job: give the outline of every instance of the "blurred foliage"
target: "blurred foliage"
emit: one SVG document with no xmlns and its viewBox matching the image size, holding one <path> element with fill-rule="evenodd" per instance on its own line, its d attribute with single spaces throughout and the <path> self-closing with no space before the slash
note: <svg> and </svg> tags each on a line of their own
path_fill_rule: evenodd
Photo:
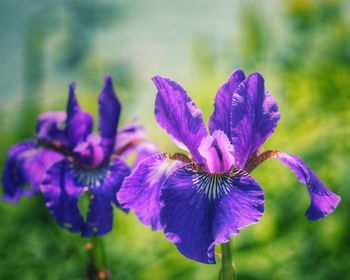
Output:
<svg viewBox="0 0 350 280">
<path fill-rule="evenodd" d="M 181 67 L 173 72 L 173 77 L 186 87 L 208 120 L 213 108 L 213 100 L 216 89 L 229 77 L 229 72 L 239 67 L 248 72 L 258 70 L 264 75 L 268 89 L 278 100 L 282 117 L 277 130 L 265 146 L 300 155 L 331 189 L 342 196 L 342 202 L 336 211 L 324 220 L 308 222 L 303 215 L 309 203 L 306 190 L 288 169 L 273 160 L 267 161 L 252 174 L 264 188 L 266 195 L 266 209 L 264 217 L 259 223 L 244 230 L 234 240 L 234 256 L 239 280 L 260 279 L 345 279 L 350 273 L 350 188 L 346 185 L 350 180 L 350 110 L 350 22 L 348 1 L 326 0 L 287 0 L 265 6 L 254 1 L 240 1 L 236 6 L 238 16 L 232 19 L 237 28 L 218 45 L 214 38 L 194 31 L 191 38 L 178 37 L 189 46 L 191 74 L 184 81 Z M 113 57 L 98 54 L 99 46 L 112 43 L 103 34 L 103 29 L 129 30 L 127 24 L 143 25 L 142 19 L 127 20 L 132 12 L 110 1 L 46 1 L 32 0 L 21 6 L 17 0 L 7 6 L 2 2 L 1 22 L 8 26 L 0 31 L 9 42 L 14 33 L 21 37 L 20 41 L 22 73 L 19 80 L 22 87 L 17 89 L 16 79 L 1 81 L 1 101 L 0 115 L 1 151 L 1 165 L 6 157 L 6 150 L 15 142 L 34 135 L 34 124 L 38 112 L 48 110 L 63 110 L 66 96 L 62 91 L 71 80 L 78 79 L 78 95 L 84 108 L 97 112 L 96 100 L 103 73 L 109 72 L 114 77 L 119 96 L 124 103 L 123 123 L 137 115 L 150 131 L 150 138 L 158 142 L 162 150 L 175 151 L 170 139 L 156 124 L 153 117 L 153 88 L 147 88 L 138 79 L 145 79 L 143 68 L 135 67 L 133 59 L 152 64 L 157 60 L 156 54 L 150 58 L 136 55 L 132 49 L 126 59 L 117 49 L 123 42 L 114 42 Z M 18 205 L 0 203 L 0 279 L 84 279 L 88 255 L 84 246 L 87 241 L 58 227 L 50 216 L 38 194 L 32 198 L 23 198 Z M 115 210 L 114 230 L 105 239 L 113 279 L 217 279 L 219 266 L 201 264 L 185 259 L 161 233 L 153 233 L 138 222 L 134 215 Z M 145 2 L 139 1 L 129 9 L 144 9 Z M 5 76 L 8 72 L 17 77 L 10 66 L 1 71 Z M 175 10 L 174 18 L 180 21 L 180 10 Z M 165 53 L 180 60 L 176 53 L 169 53 Z M 12 54 L 3 43 L 5 53 Z M 171 39 L 164 31 L 160 36 Z M 146 49 L 148 37 L 143 37 Z M 160 16 L 155 9 L 153 18 Z M 196 21 L 194 16 L 187 22 Z"/>
</svg>

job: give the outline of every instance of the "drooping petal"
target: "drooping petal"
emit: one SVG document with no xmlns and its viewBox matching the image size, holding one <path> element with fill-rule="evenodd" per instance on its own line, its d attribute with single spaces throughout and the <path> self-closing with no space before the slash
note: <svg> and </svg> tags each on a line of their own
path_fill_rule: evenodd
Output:
<svg viewBox="0 0 350 280">
<path fill-rule="evenodd" d="M 202 139 L 207 135 L 206 129 L 203 121 L 202 114 L 193 101 L 188 95 L 186 91 L 177 83 L 168 79 L 157 76 L 152 79 L 158 90 L 155 103 L 155 117 L 160 126 L 168 132 L 174 139 L 176 144 L 180 144 L 180 148 L 187 147 L 196 162 L 203 162 L 204 160 L 198 152 L 198 148 Z"/>
<path fill-rule="evenodd" d="M 51 167 L 55 163 L 63 159 L 62 155 L 54 151 L 39 147 L 34 149 L 23 152 L 19 157 L 19 164 L 21 168 L 21 171 L 25 178 L 28 183 L 32 185 L 32 189 L 36 191 L 43 180 L 47 172 Z"/>
<path fill-rule="evenodd" d="M 208 166 L 209 172 L 214 173 L 222 173 L 228 171 L 233 165 L 235 161 L 233 154 L 234 150 L 228 138 L 224 132 L 219 130 L 215 130 L 212 135 L 207 136 L 204 138 L 202 140 L 198 150 L 202 157 L 206 159 L 206 165 Z"/>
<path fill-rule="evenodd" d="M 128 145 L 129 146 L 135 147 L 137 145 L 129 145 L 134 143 L 136 144 L 141 140 L 139 139 L 144 139 L 146 136 L 145 128 L 140 124 L 136 121 L 135 120 L 131 122 L 130 122 L 120 129 L 118 129 L 115 144 L 114 150 L 117 151 L 121 151 L 120 154 L 127 155 L 133 152 L 133 149 L 129 149 Z"/>
<path fill-rule="evenodd" d="M 136 167 L 140 162 L 149 157 L 158 153 L 159 153 L 159 149 L 158 148 L 154 143 L 150 141 L 144 140 L 136 146 L 136 157 L 132 165 L 134 167 Z"/>
<path fill-rule="evenodd" d="M 160 190 L 164 182 L 174 170 L 183 164 L 181 161 L 171 160 L 167 154 L 158 154 L 147 158 L 141 162 L 130 176 L 126 178 L 120 190 L 117 195 L 117 200 L 126 208 L 132 209 L 135 214 L 144 225 L 152 227 L 152 230 L 160 230 L 161 228 L 159 214 L 160 209 L 159 196 Z"/>
<path fill-rule="evenodd" d="M 215 100 L 214 111 L 210 118 L 209 123 L 209 130 L 211 134 L 216 130 L 221 130 L 231 139 L 230 115 L 232 108 L 232 98 L 234 93 L 238 86 L 245 78 L 244 72 L 240 69 L 234 71 L 227 82 L 221 86 L 216 95 Z"/>
<path fill-rule="evenodd" d="M 116 196 L 122 185 L 125 178 L 130 175 L 131 171 L 129 167 L 124 161 L 117 158 L 113 158 L 109 164 L 109 168 L 108 173 L 106 177 L 103 182 L 103 184 L 101 188 L 96 190 L 100 190 L 107 194 L 110 200 L 117 206 L 123 209 L 126 209 L 120 205 L 118 201 Z"/>
<path fill-rule="evenodd" d="M 15 145 L 9 149 L 8 154 L 8 158 L 5 163 L 4 170 L 2 175 L 3 195 L 3 199 L 9 202 L 16 203 L 23 192 L 25 185 L 27 182 L 24 174 L 22 174 L 20 166 L 18 164 L 19 159 L 18 158 L 20 154 L 26 151 L 33 149 L 35 146 L 35 141 L 27 140 Z"/>
<path fill-rule="evenodd" d="M 36 141 L 24 141 L 12 147 L 8 153 L 8 160 L 6 161 L 2 179 L 4 191 L 3 199 L 10 202 L 16 203 L 21 195 L 29 196 L 38 191 L 39 186 L 43 179 L 48 169 L 55 163 L 62 159 L 61 155 L 53 151 L 38 147 L 36 147 Z"/>
<path fill-rule="evenodd" d="M 66 112 L 48 112 L 41 114 L 38 118 L 36 125 L 36 135 L 37 139 L 42 140 L 49 141 L 57 141 L 61 143 L 66 145 L 67 141 L 63 126 L 66 120 Z"/>
<path fill-rule="evenodd" d="M 106 158 L 108 157 L 113 151 L 116 134 L 120 114 L 121 110 L 121 105 L 113 89 L 112 80 L 110 76 L 106 76 L 104 86 L 100 94 L 99 99 L 99 123 L 98 127 L 100 135 L 102 139 L 102 145 L 104 149 Z"/>
<path fill-rule="evenodd" d="M 136 157 L 132 164 L 133 167 L 136 167 L 139 162 L 146 158 L 159 152 L 158 147 L 152 142 L 146 138 L 146 132 L 144 127 L 135 120 L 126 125 L 122 128 L 118 130 L 115 144 L 114 151 L 116 153 L 124 158 L 129 157 L 132 153 L 136 153 Z"/>
<path fill-rule="evenodd" d="M 184 256 L 197 261 L 205 263 L 215 263 L 214 250 L 216 244 L 227 242 L 232 235 L 238 234 L 239 230 L 258 221 L 262 216 L 264 209 L 263 203 L 264 199 L 263 191 L 254 179 L 244 172 L 233 170 L 228 173 L 218 174 L 211 174 L 195 169 L 190 165 L 186 165 L 173 172 L 163 185 L 161 192 L 160 200 L 162 205 L 160 215 L 162 224 L 166 237 L 175 244 L 178 249 Z"/>
<path fill-rule="evenodd" d="M 115 158 L 108 165 L 100 167 L 100 170 L 96 170 L 94 175 L 95 179 L 90 180 L 91 185 L 89 186 L 89 190 L 93 197 L 89 209 L 87 219 L 82 232 L 82 236 L 87 237 L 104 235 L 112 230 L 113 214 L 112 202 L 123 210 L 126 210 L 119 205 L 116 199 L 117 193 L 121 187 L 124 179 L 130 174 L 130 168 L 122 160 Z"/>
<path fill-rule="evenodd" d="M 103 235 L 111 231 L 112 230 L 113 216 L 113 209 L 110 198 L 102 192 L 98 192 L 95 194 L 93 194 L 93 197 L 90 203 L 89 210 L 86 223 L 84 225 L 82 232 L 82 237 L 93 237 Z"/>
<path fill-rule="evenodd" d="M 72 232 L 77 232 L 81 231 L 83 224 L 83 220 L 78 207 L 78 202 L 79 198 L 85 190 L 84 188 L 76 185 L 72 176 L 71 163 L 66 160 L 62 160 L 51 167 L 45 179 L 41 185 L 40 189 L 43 195 L 46 205 L 58 224 L 63 227 Z"/>
<path fill-rule="evenodd" d="M 66 133 L 69 143 L 71 147 L 75 147 L 79 143 L 85 141 L 86 137 L 90 134 L 92 130 L 93 122 L 91 115 L 81 110 L 75 95 L 75 85 L 73 82 L 69 87 L 69 97 L 67 105 Z"/>
<path fill-rule="evenodd" d="M 246 78 L 238 87 L 232 97 L 232 106 L 230 118 L 231 122 L 231 140 L 234 147 L 235 153 L 236 167 L 243 168 L 249 156 L 259 148 L 274 131 L 280 118 L 280 116 L 276 100 L 271 96 L 264 86 L 264 78 L 258 73 L 253 73 Z"/>
<path fill-rule="evenodd" d="M 328 215 L 334 211 L 338 205 L 340 201 L 340 197 L 334 193 L 329 190 L 321 181 L 311 169 L 306 165 L 304 161 L 295 155 L 288 154 L 279 152 L 275 157 L 280 160 L 290 168 L 297 176 L 300 182 L 306 185 L 308 190 L 309 195 L 311 200 L 311 203 L 305 214 L 309 220 L 317 220 L 322 218 Z"/>
</svg>

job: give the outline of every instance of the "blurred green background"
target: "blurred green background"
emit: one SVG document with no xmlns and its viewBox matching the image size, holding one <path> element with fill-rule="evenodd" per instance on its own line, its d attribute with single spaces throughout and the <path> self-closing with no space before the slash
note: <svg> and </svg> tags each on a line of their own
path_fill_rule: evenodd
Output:
<svg viewBox="0 0 350 280">
<path fill-rule="evenodd" d="M 243 68 L 246 72 L 259 71 L 265 78 L 267 87 L 278 101 L 282 117 L 275 134 L 265 143 L 265 148 L 276 148 L 300 155 L 333 191 L 341 195 L 342 200 L 337 210 L 326 219 L 316 222 L 308 222 L 303 215 L 309 204 L 307 190 L 286 167 L 273 160 L 267 161 L 252 174 L 264 188 L 266 196 L 266 211 L 260 223 L 243 230 L 234 240 L 233 254 L 239 279 L 345 279 L 350 276 L 350 159 L 350 2 L 333 0 L 239 1 L 166 1 L 156 0 L 142 1 L 14 0 L 10 1 L 0 0 L 0 166 L 5 162 L 7 149 L 21 139 L 34 137 L 35 119 L 40 112 L 65 109 L 68 82 L 76 81 L 79 101 L 85 110 L 97 113 L 97 95 L 101 88 L 104 74 L 111 73 L 119 97 L 123 103 L 122 125 L 136 117 L 145 124 L 150 138 L 158 143 L 162 151 L 176 151 L 171 140 L 156 123 L 153 114 L 155 89 L 149 78 L 158 74 L 177 80 L 189 91 L 207 121 L 213 109 L 213 98 L 219 86 L 225 82 L 234 69 Z M 0 279 L 85 279 L 87 254 L 84 248 L 85 240 L 58 227 L 50 216 L 40 196 L 24 198 L 16 205 L 0 202 Z M 220 265 L 205 265 L 184 258 L 161 232 L 154 233 L 139 223 L 133 214 L 125 214 L 115 208 L 114 230 L 105 239 L 113 279 L 217 279 Z"/>
</svg>

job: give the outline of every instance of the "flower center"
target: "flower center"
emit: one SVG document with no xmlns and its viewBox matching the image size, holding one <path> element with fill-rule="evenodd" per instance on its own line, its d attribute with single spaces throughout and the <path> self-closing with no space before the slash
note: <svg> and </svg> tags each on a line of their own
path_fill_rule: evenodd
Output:
<svg viewBox="0 0 350 280">
<path fill-rule="evenodd" d="M 108 167 L 109 163 L 105 163 L 96 168 L 85 168 L 78 166 L 73 163 L 72 162 L 70 166 L 72 173 L 74 182 L 79 186 L 88 187 L 89 187 L 93 186 L 98 187 L 101 185 L 108 174 Z"/>
<path fill-rule="evenodd" d="M 233 154 L 233 147 L 224 132 L 217 130 L 210 136 L 203 138 L 199 147 L 198 150 L 202 157 L 206 159 L 206 163 L 208 170 L 212 173 L 222 173 L 227 171 L 231 168 L 235 161 Z"/>
<path fill-rule="evenodd" d="M 208 173 L 204 171 L 200 170 L 195 170 L 194 174 L 192 178 L 192 182 L 196 188 L 198 194 L 206 197 L 210 200 L 214 200 L 221 197 L 221 196 L 227 194 L 235 186 L 235 182 L 238 175 L 243 173 L 245 171 L 234 168 L 231 168 L 228 172 L 222 173 Z M 191 169 L 192 173 L 194 170 Z"/>
</svg>

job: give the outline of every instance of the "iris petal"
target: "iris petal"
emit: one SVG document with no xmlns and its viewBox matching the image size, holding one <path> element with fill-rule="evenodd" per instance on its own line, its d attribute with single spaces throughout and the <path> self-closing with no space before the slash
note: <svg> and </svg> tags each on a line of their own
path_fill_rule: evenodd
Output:
<svg viewBox="0 0 350 280">
<path fill-rule="evenodd" d="M 81 232 L 83 237 L 89 237 L 102 235 L 107 233 L 112 229 L 113 215 L 112 203 L 119 205 L 116 200 L 116 194 L 120 187 L 125 177 L 130 174 L 130 169 L 124 162 L 118 159 L 113 159 L 110 163 L 92 170 L 85 170 L 75 166 L 70 162 L 66 160 L 61 161 L 53 166 L 49 171 L 47 176 L 41 186 L 41 192 L 42 192 L 47 206 L 59 225 L 73 232 Z M 91 201 L 86 221 L 82 218 L 78 205 L 79 197 L 85 192 L 89 192 Z"/>
<path fill-rule="evenodd" d="M 146 137 L 146 133 L 144 127 L 136 121 L 132 121 L 120 129 L 119 128 L 116 137 L 115 145 L 114 150 L 120 150 L 127 146 L 129 144 L 140 139 L 144 139 Z M 123 155 L 127 155 L 133 152 L 133 150 L 128 149 L 125 151 L 123 151 Z"/>
<path fill-rule="evenodd" d="M 276 100 L 271 96 L 264 86 L 264 78 L 258 73 L 253 73 L 246 78 L 238 87 L 232 97 L 232 105 L 230 118 L 231 122 L 231 141 L 234 147 L 235 153 L 236 167 L 243 168 L 249 156 L 257 150 L 275 130 L 278 121 L 280 117 Z"/>
<path fill-rule="evenodd" d="M 24 187 L 26 183 L 26 179 L 22 173 L 19 165 L 18 164 L 18 158 L 20 154 L 26 151 L 33 149 L 35 146 L 35 141 L 27 140 L 15 145 L 9 149 L 8 154 L 8 159 L 6 160 L 2 177 L 3 193 L 3 199 L 10 202 L 16 203 L 23 192 Z"/>
<path fill-rule="evenodd" d="M 8 152 L 8 158 L 5 164 L 2 180 L 4 190 L 4 194 L 3 196 L 4 200 L 11 202 L 16 203 L 21 195 L 31 195 L 38 191 L 40 184 L 44 178 L 47 170 L 55 163 L 62 159 L 61 155 L 55 152 L 41 148 L 36 147 L 36 143 L 33 141 L 24 141 L 12 147 Z M 25 189 L 27 184 L 31 185 L 29 189 Z"/>
<path fill-rule="evenodd" d="M 124 161 L 117 158 L 113 158 L 109 164 L 108 171 L 100 188 L 96 185 L 91 189 L 95 193 L 100 192 L 104 192 L 109 199 L 118 207 L 122 208 L 117 199 L 116 196 L 121 187 L 123 182 L 126 177 L 130 175 L 131 171 L 128 165 Z"/>
<path fill-rule="evenodd" d="M 62 127 L 66 120 L 66 112 L 48 112 L 41 114 L 38 118 L 36 126 L 36 133 L 37 139 L 41 140 L 50 141 L 57 141 L 63 144 L 67 144 L 66 136 L 63 128 Z"/>
<path fill-rule="evenodd" d="M 112 230 L 113 216 L 113 210 L 110 199 L 105 193 L 99 192 L 91 196 L 93 197 L 90 203 L 88 217 L 87 215 L 87 220 L 83 227 L 82 234 L 83 237 L 90 237 L 104 235 Z"/>
<path fill-rule="evenodd" d="M 100 174 L 102 175 L 100 179 L 95 181 L 89 186 L 89 190 L 92 195 L 92 199 L 90 205 L 87 219 L 82 231 L 82 236 L 87 237 L 104 235 L 105 234 L 112 230 L 113 218 L 113 213 L 112 202 L 124 210 L 116 200 L 116 195 L 122 185 L 124 178 L 130 174 L 130 169 L 121 159 L 113 159 L 109 164 L 101 168 Z"/>
<path fill-rule="evenodd" d="M 81 142 L 83 142 L 92 131 L 93 121 L 91 115 L 81 110 L 75 95 L 75 87 L 74 83 L 69 86 L 69 97 L 67 105 L 67 114 L 66 129 L 66 133 L 70 146 L 74 147 Z"/>
<path fill-rule="evenodd" d="M 209 123 L 209 130 L 211 134 L 216 130 L 221 130 L 231 139 L 230 115 L 232 108 L 232 97 L 239 84 L 245 79 L 245 73 L 239 69 L 232 73 L 232 74 L 227 82 L 221 86 L 216 95 L 215 100 L 215 108 L 213 113 L 210 118 Z"/>
<path fill-rule="evenodd" d="M 105 156 L 108 157 L 113 151 L 116 134 L 118 124 L 121 110 L 121 105 L 114 92 L 111 77 L 106 76 L 104 86 L 100 94 L 99 99 L 99 123 L 98 127 L 100 135 L 102 139 L 102 146 L 105 152 Z"/>
<path fill-rule="evenodd" d="M 198 152 L 198 148 L 203 137 L 207 135 L 206 129 L 203 121 L 202 114 L 193 101 L 188 95 L 186 91 L 177 83 L 168 79 L 157 76 L 152 79 L 158 90 L 155 103 L 155 117 L 160 126 L 168 132 L 174 139 L 175 144 L 179 144 L 180 148 L 187 147 L 196 162 L 203 162 L 204 160 Z"/>
<path fill-rule="evenodd" d="M 159 196 L 160 190 L 164 182 L 173 171 L 178 167 L 182 165 L 181 161 L 172 160 L 165 154 L 158 154 L 147 158 L 138 165 L 131 176 L 127 177 L 124 182 L 122 187 L 118 193 L 117 196 L 118 201 L 126 208 L 132 209 L 141 222 L 147 226 L 151 226 L 153 230 L 160 230 L 161 228 L 159 214 L 160 209 Z"/>
<path fill-rule="evenodd" d="M 205 263 L 215 263 L 214 252 L 215 244 L 224 243 L 228 241 L 231 235 L 237 234 L 239 230 L 258 221 L 262 216 L 264 209 L 263 203 L 264 199 L 263 191 L 254 179 L 244 172 L 231 169 L 230 173 L 212 174 L 198 170 L 190 164 L 180 168 L 173 172 L 163 185 L 160 198 L 162 207 L 160 213 L 161 221 L 166 237 L 176 245 L 178 249 L 184 256 L 197 261 Z"/>
<path fill-rule="evenodd" d="M 143 142 L 139 144 L 136 148 L 136 151 L 137 155 L 133 163 L 133 167 L 135 167 L 141 162 L 145 159 L 149 157 L 158 153 L 159 152 L 158 148 L 153 142 L 149 141 L 143 141 Z"/>
<path fill-rule="evenodd" d="M 42 193 L 47 207 L 59 225 L 72 232 L 80 232 L 83 225 L 83 220 L 78 207 L 78 203 L 79 197 L 84 193 L 84 188 L 77 186 L 74 181 L 71 171 L 71 163 L 65 159 L 52 166 L 52 167 L 48 172 L 45 179 L 40 187 Z"/>
<path fill-rule="evenodd" d="M 295 155 L 288 154 L 284 153 L 278 153 L 275 157 L 280 160 L 290 168 L 297 176 L 300 182 L 306 185 L 308 190 L 309 195 L 311 200 L 311 203 L 305 214 L 309 220 L 317 220 L 324 217 L 328 215 L 334 211 L 338 205 L 340 201 L 340 197 L 329 190 L 320 180 L 316 175 L 305 163 L 305 162 Z"/>
<path fill-rule="evenodd" d="M 145 128 L 136 121 L 132 121 L 119 130 L 116 137 L 116 141 L 114 150 L 121 156 L 125 158 L 129 156 L 133 153 L 136 153 L 136 157 L 132 164 L 135 168 L 139 162 L 148 157 L 157 153 L 158 153 L 158 149 L 156 145 L 152 142 L 147 139 L 146 136 Z"/>
</svg>

